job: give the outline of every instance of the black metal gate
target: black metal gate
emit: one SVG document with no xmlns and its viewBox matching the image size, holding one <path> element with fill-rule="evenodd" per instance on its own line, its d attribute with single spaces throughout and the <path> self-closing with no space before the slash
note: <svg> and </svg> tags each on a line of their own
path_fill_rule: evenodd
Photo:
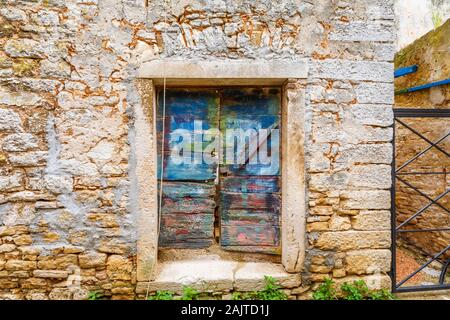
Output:
<svg viewBox="0 0 450 320">
<path fill-rule="evenodd" d="M 392 178 L 393 184 L 391 192 L 392 210 L 391 220 L 392 230 L 392 263 L 391 268 L 392 292 L 422 291 L 429 290 L 450 289 L 449 277 L 450 250 L 450 244 L 448 240 L 450 236 L 450 211 L 448 197 L 450 190 L 450 174 L 448 165 L 450 158 L 449 138 L 450 134 L 450 122 L 445 122 L 444 126 L 440 126 L 441 137 L 435 138 L 429 138 L 434 128 L 432 121 L 440 120 L 445 121 L 450 121 L 450 109 L 394 109 L 394 125 Z M 397 250 L 401 250 L 398 243 L 403 243 L 417 249 L 421 257 L 416 264 L 401 262 L 397 261 Z M 432 156 L 440 169 L 436 171 L 434 166 L 418 165 L 420 170 L 412 168 L 433 152 Z M 411 157 L 406 157 L 399 151 L 403 144 L 412 143 L 411 149 L 421 149 Z M 411 281 L 428 275 L 427 270 L 434 270 L 435 280 Z M 427 127 L 421 132 L 410 123 L 417 123 L 421 117 L 421 128 Z M 443 181 L 443 190 L 433 184 L 434 178 Z M 405 131 L 414 137 L 410 141 L 405 138 Z M 436 232 L 443 241 L 434 241 Z M 425 200 L 417 207 L 413 207 L 412 203 L 416 204 L 421 200 Z M 433 221 L 425 221 L 429 216 L 433 216 Z M 420 143 L 427 145 L 418 147 Z M 398 137 L 400 131 L 403 137 Z M 413 208 L 409 208 L 409 202 Z M 435 188 L 433 192 L 428 191 Z M 428 268 L 433 265 L 433 269 Z"/>
</svg>

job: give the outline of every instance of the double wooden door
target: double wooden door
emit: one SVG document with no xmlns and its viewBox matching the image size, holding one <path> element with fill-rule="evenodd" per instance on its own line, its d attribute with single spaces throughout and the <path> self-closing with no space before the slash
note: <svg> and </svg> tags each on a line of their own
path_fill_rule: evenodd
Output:
<svg viewBox="0 0 450 320">
<path fill-rule="evenodd" d="M 280 108 L 280 88 L 253 88 L 187 89 L 171 88 L 158 91 L 159 176 L 163 175 L 162 188 L 162 200 L 159 245 L 164 248 L 205 248 L 217 241 L 224 250 L 280 254 L 280 162 L 281 121 Z"/>
</svg>

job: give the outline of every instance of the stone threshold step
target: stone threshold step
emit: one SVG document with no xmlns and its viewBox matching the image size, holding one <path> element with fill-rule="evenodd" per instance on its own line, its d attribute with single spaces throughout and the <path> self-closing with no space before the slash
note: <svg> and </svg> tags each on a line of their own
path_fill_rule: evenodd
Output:
<svg viewBox="0 0 450 320">
<path fill-rule="evenodd" d="M 162 262 L 159 267 L 159 271 L 154 280 L 149 282 L 138 282 L 136 289 L 136 293 L 146 293 L 148 288 L 149 292 L 162 291 L 170 291 L 181 295 L 184 286 L 189 286 L 201 292 L 242 291 L 248 291 L 261 290 L 265 285 L 264 276 L 270 276 L 276 279 L 283 288 L 294 288 L 300 286 L 301 282 L 300 274 L 291 274 L 286 272 L 281 264 L 270 263 L 266 262 L 242 262 L 203 257 L 198 259 Z"/>
</svg>

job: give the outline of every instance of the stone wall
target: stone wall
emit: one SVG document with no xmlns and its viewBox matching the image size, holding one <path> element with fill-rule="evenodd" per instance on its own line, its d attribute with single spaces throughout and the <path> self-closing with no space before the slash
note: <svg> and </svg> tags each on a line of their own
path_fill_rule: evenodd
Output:
<svg viewBox="0 0 450 320">
<path fill-rule="evenodd" d="M 285 60 L 309 59 L 310 73 L 306 86 L 305 151 L 308 207 L 307 218 L 306 261 L 302 273 L 302 286 L 292 293 L 293 297 L 308 298 L 312 287 L 329 275 L 344 282 L 362 276 L 373 285 L 389 286 L 390 250 L 390 165 L 392 158 L 392 133 L 394 17 L 392 0 L 316 1 L 184 0 L 180 1 L 110 0 L 0 0 L 0 298 L 25 299 L 83 299 L 89 291 L 100 290 L 113 299 L 135 298 L 138 199 L 135 151 L 136 145 L 135 112 L 142 103 L 135 84 L 137 69 L 142 63 L 161 58 L 181 58 L 195 61 L 209 59 Z"/>
<path fill-rule="evenodd" d="M 427 34 L 396 54 L 395 61 L 396 68 L 417 64 L 419 69 L 416 73 L 396 79 L 395 84 L 396 89 L 401 89 L 450 78 L 450 68 L 448 62 L 450 58 L 449 45 L 450 19 L 441 27 Z M 449 84 L 411 93 L 398 95 L 395 98 L 395 108 L 417 108 L 448 109 L 450 105 L 450 91 Z M 405 162 L 429 146 L 429 144 L 401 125 L 397 125 L 396 142 L 398 146 L 396 154 L 397 168 Z M 399 224 L 426 205 L 429 201 L 404 184 L 397 181 L 397 190 L 396 204 Z M 444 249 L 450 243 L 450 236 L 448 232 L 429 232 L 425 233 L 407 233 L 401 236 L 406 241 L 429 254 L 433 255 Z M 404 122 L 421 133 L 431 141 L 436 141 L 447 134 L 450 126 L 450 118 L 420 118 L 413 119 L 404 118 Z M 449 174 L 441 174 L 439 175 L 427 175 L 404 177 L 406 181 L 414 185 L 431 198 L 436 198 L 449 188 Z M 432 149 L 405 168 L 404 171 L 415 171 L 448 172 L 450 165 L 450 159 L 443 153 L 435 148 Z M 408 228 L 421 229 L 445 228 L 450 226 L 450 219 L 448 214 L 440 207 L 433 205 L 422 214 L 412 221 Z M 450 150 L 450 141 L 446 139 L 437 145 L 446 151 Z M 440 204 L 447 208 L 450 203 L 448 195 L 439 200 Z"/>
<path fill-rule="evenodd" d="M 450 3 L 446 0 L 395 0 L 396 28 L 397 32 L 396 51 L 398 51 L 402 49 L 424 35 L 428 32 L 439 27 L 443 23 L 450 18 Z"/>
</svg>

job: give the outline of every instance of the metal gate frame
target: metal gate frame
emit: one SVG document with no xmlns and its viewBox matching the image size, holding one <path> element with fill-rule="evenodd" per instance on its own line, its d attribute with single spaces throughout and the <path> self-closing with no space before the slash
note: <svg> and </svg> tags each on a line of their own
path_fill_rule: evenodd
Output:
<svg viewBox="0 0 450 320">
<path fill-rule="evenodd" d="M 396 276 L 396 250 L 397 234 L 404 232 L 429 232 L 440 231 L 449 232 L 450 228 L 421 229 L 405 230 L 398 230 L 404 225 L 434 204 L 438 206 L 450 214 L 450 210 L 436 202 L 450 192 L 449 188 L 439 196 L 432 199 L 417 188 L 405 181 L 399 176 L 403 175 L 412 174 L 416 175 L 423 174 L 442 174 L 446 172 L 405 172 L 399 173 L 400 170 L 424 154 L 432 148 L 436 148 L 450 158 L 450 154 L 437 145 L 444 140 L 450 135 L 450 131 L 434 143 L 420 133 L 403 122 L 400 118 L 450 118 L 450 109 L 410 109 L 404 108 L 400 109 L 394 109 L 393 138 L 392 142 L 393 148 L 391 200 L 391 272 L 392 292 L 406 292 L 450 289 L 450 284 L 444 284 L 445 276 L 450 267 L 450 259 L 443 263 L 439 284 L 414 286 L 403 287 L 401 286 L 423 269 L 450 249 L 450 244 L 440 252 L 432 256 L 430 254 L 430 259 L 412 273 L 397 283 Z M 395 140 L 396 136 L 395 127 L 396 122 L 400 124 L 429 144 L 429 146 L 405 162 L 397 169 L 395 156 L 396 150 Z M 397 225 L 396 196 L 396 180 L 403 182 L 408 187 L 427 199 L 429 203 L 417 211 L 399 225 Z"/>
</svg>

